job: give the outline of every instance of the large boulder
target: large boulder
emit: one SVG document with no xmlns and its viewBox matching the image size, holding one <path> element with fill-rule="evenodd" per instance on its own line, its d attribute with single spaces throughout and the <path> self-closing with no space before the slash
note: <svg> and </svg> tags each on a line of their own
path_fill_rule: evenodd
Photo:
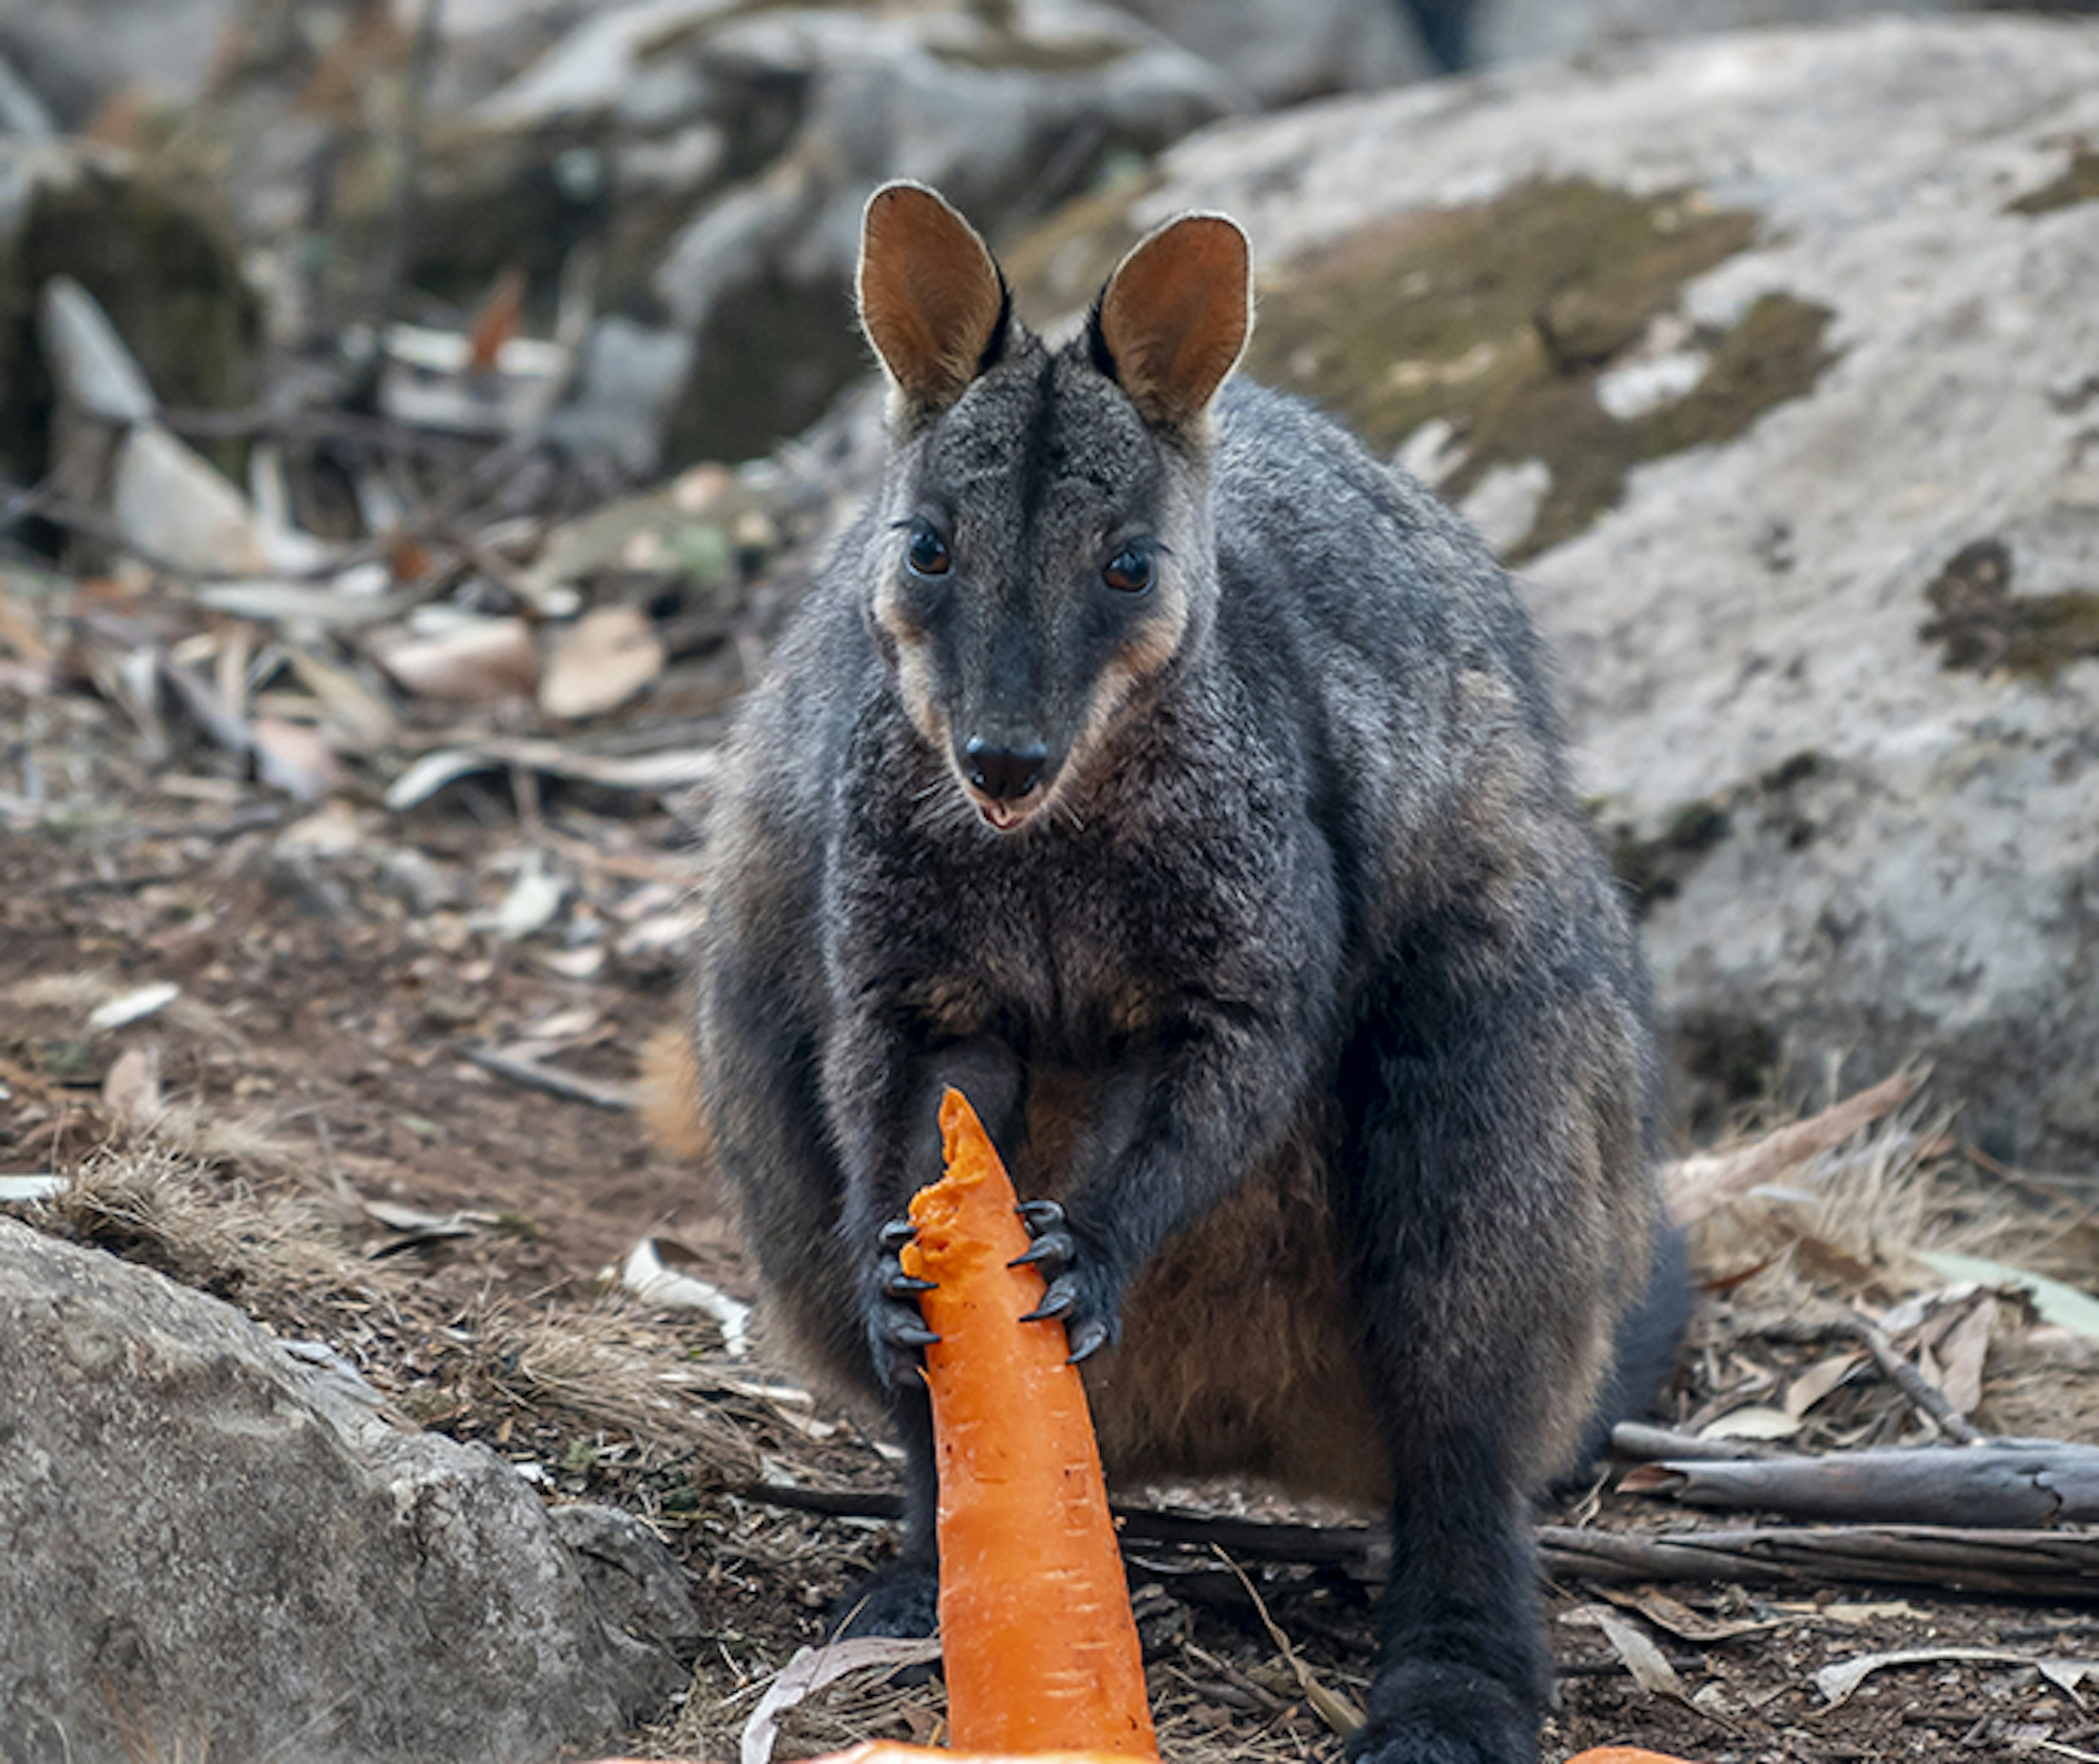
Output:
<svg viewBox="0 0 2099 1764">
<path fill-rule="evenodd" d="M 422 1764 L 437 1757 L 528 1762 L 604 1741 L 660 1712 L 687 1678 L 664 1640 L 689 1644 L 696 1629 L 667 1552 L 631 1522 L 592 1515 L 552 1520 L 523 1479 L 491 1452 L 403 1427 L 353 1373 L 300 1357 L 229 1307 L 143 1269 L 0 1221 L 0 1752 L 7 1764 L 95 1764 L 129 1757 L 297 1758 L 311 1764 Z"/>
<path fill-rule="evenodd" d="M 1706 39 L 1319 107 L 1205 132 L 1168 153 L 1151 188 L 1056 218 L 1011 257 L 1036 312 L 1076 303 L 1134 233 L 1178 208 L 1223 208 L 1248 223 L 1264 265 L 1253 371 L 1323 400 L 1469 509 L 1522 566 L 1535 613 L 1556 649 L 1582 781 L 1642 900 L 1657 988 L 1699 1117 L 1777 1078 L 1817 1091 L 1925 1057 L 1980 1145 L 2018 1160 L 2099 1168 L 2099 25 L 1998 18 L 1899 21 Z"/>
</svg>

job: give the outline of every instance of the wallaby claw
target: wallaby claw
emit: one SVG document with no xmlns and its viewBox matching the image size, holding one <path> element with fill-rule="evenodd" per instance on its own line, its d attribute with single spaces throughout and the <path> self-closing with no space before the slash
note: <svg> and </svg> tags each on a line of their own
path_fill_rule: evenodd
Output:
<svg viewBox="0 0 2099 1764">
<path fill-rule="evenodd" d="M 1065 1222 L 1064 1209 L 1058 1201 L 1047 1199 L 1035 1199 L 1019 1202 L 1014 1209 L 1028 1225 L 1032 1234 L 1039 1234 L 1046 1230 L 1063 1225 Z"/>
<path fill-rule="evenodd" d="M 1067 1364 L 1076 1365 L 1084 1361 L 1111 1342 L 1112 1333 L 1108 1325 L 1099 1318 L 1091 1318 L 1067 1326 L 1068 1353 Z"/>
<path fill-rule="evenodd" d="M 883 1250 L 892 1252 L 898 1251 L 904 1245 L 915 1240 L 917 1233 L 914 1223 L 907 1216 L 891 1220 L 882 1226 L 878 1234 L 878 1240 Z"/>
<path fill-rule="evenodd" d="M 1046 1287 L 1042 1298 L 1034 1309 L 1022 1314 L 1022 1322 L 1045 1321 L 1065 1316 L 1074 1309 L 1078 1299 L 1076 1284 L 1068 1275 L 1061 1275 Z"/>
<path fill-rule="evenodd" d="M 900 1269 L 887 1277 L 884 1283 L 884 1291 L 893 1296 L 905 1297 L 936 1290 L 938 1283 L 924 1278 L 907 1274 Z"/>
</svg>

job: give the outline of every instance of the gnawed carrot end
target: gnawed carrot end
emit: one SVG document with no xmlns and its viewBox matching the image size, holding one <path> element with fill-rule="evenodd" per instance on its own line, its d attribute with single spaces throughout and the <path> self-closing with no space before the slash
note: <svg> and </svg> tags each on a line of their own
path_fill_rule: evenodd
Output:
<svg viewBox="0 0 2099 1764">
<path fill-rule="evenodd" d="M 1006 1173 L 973 1110 L 951 1089 L 940 1112 L 948 1173 L 912 1200 L 915 1236 L 900 1258 L 906 1273 L 934 1283 L 919 1299 L 926 1324 L 939 1339 L 926 1351 L 939 1482 L 940 1606 L 951 1731 L 964 1751 L 1041 1755 L 1056 1751 L 1156 1758 L 1137 1636 L 1084 1392 L 1061 1323 L 1020 1320 L 1041 1301 L 1044 1282 L 1032 1265 L 1010 1265 L 1030 1243 Z"/>
<path fill-rule="evenodd" d="M 1665 1754 L 1637 1747 L 1612 1746 L 1586 1750 L 1568 1760 L 1566 1764 L 1692 1764 L 1688 1761 L 1672 1754 Z"/>
</svg>

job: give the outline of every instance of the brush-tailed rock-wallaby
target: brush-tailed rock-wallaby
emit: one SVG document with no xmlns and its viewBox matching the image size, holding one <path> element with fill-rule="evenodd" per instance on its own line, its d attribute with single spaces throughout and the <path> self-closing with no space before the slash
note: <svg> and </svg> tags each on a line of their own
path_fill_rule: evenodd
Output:
<svg viewBox="0 0 2099 1764">
<path fill-rule="evenodd" d="M 1252 322 L 1248 243 L 1230 219 L 1196 213 L 1166 224 L 1129 253 L 1074 339 L 1054 348 L 1023 325 L 988 248 L 934 192 L 896 183 L 869 202 L 858 284 L 863 325 L 891 381 L 891 444 L 882 490 L 838 548 L 744 710 L 709 829 L 697 1040 L 704 1106 L 779 1328 L 833 1383 L 879 1396 L 910 1456 L 903 1559 L 860 1608 L 860 1626 L 931 1626 L 935 1494 L 918 1318 L 891 1223 L 938 1170 L 937 1099 L 949 1084 L 966 1093 L 1012 1167 L 1073 1358 L 1083 1361 L 1110 1476 L 1252 1471 L 1296 1489 L 1388 1502 L 1395 1538 L 1369 1722 L 1351 1749 L 1377 1764 L 1511 1764 L 1534 1758 L 1547 1679 L 1527 1503 L 1541 1481 L 1565 1467 L 1610 1378 L 1658 1378 L 1672 1345 L 1668 1278 L 1656 1284 L 1656 1078 L 1644 973 L 1626 911 L 1570 788 L 1538 640 L 1506 574 L 1459 518 L 1313 409 L 1231 376 Z"/>
</svg>

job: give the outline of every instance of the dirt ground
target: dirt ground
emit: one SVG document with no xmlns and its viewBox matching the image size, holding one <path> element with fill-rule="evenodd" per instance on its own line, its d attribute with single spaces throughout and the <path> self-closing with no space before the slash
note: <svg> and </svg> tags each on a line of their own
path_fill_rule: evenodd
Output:
<svg viewBox="0 0 2099 1764">
<path fill-rule="evenodd" d="M 683 1245 L 690 1271 L 743 1299 L 752 1287 L 706 1168 L 652 1148 L 627 1101 L 640 1047 L 678 1011 L 675 930 L 690 829 L 643 799 L 513 791 L 499 776 L 399 816 L 353 799 L 305 811 L 221 770 L 139 764 L 121 727 L 87 695 L 13 695 L 0 684 L 0 728 L 17 779 L 33 755 L 46 788 L 0 821 L 0 1172 L 77 1172 L 81 1194 L 35 1216 L 218 1291 L 283 1333 L 326 1339 L 427 1425 L 495 1445 L 556 1501 L 589 1497 L 642 1513 L 687 1565 L 706 1637 L 684 1708 L 623 1744 L 640 1754 L 730 1757 L 759 1689 L 798 1647 L 819 1641 L 823 1610 L 891 1545 L 882 1520 L 788 1511 L 752 1492 L 771 1485 L 881 1495 L 894 1474 L 872 1439 L 762 1360 L 731 1357 L 713 1320 L 623 1296 L 608 1276 L 644 1237 Z M 1560 1693 L 1544 1754 L 1635 1743 L 1708 1762 L 2099 1757 L 2099 1710 L 2030 1662 L 1943 1658 L 1948 1647 L 2099 1659 L 2091 1605 L 1982 1601 L 1927 1587 L 1685 1584 L 1648 1589 L 1554 1583 L 1548 1592 Z M 1132 1545 L 1129 1554 L 1166 1757 L 1339 1757 L 1340 1743 L 1253 1606 L 1252 1586 L 1312 1683 L 1360 1700 L 1370 1668 L 1370 1593 L 1341 1568 L 1248 1559 L 1246 1583 L 1209 1547 Z M 940 1731 L 938 1685 L 869 1683 L 864 1674 L 795 1713 L 781 1753 L 803 1756 L 859 1734 L 929 1739 Z M 1677 1393 L 1682 1422 L 1799 1372 L 1727 1321 L 1740 1285 L 1710 1300 Z M 1549 1522 L 1624 1529 L 1683 1529 L 1682 1510 L 1616 1492 L 1614 1473 L 1554 1504 Z M 1915 1419 L 1871 1378 L 1855 1378 L 1822 1443 L 1913 1436 Z M 597 1086 L 596 1102 L 520 1085 L 469 1057 L 493 1048 Z M 1878 1672 L 1833 1707 L 1814 1682 L 1822 1668 L 1898 1649 L 1943 1655 Z M 1292 1515 L 1258 1492 L 1172 1490 L 1176 1504 L 1274 1519 Z M 560 909 L 519 935 L 520 877 L 558 880 Z M 96 1029 L 90 1014 L 155 986 L 180 990 L 132 1023 Z M 157 1147 L 150 1181 L 123 1162 Z"/>
</svg>

